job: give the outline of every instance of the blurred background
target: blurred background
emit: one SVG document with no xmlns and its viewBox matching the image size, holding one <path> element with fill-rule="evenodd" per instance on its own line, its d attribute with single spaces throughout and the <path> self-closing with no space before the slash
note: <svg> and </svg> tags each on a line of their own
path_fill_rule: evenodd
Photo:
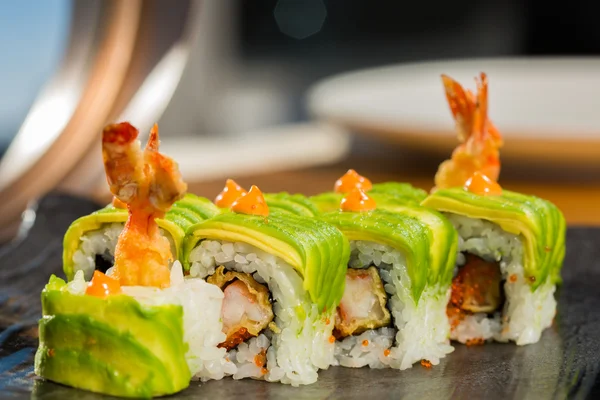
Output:
<svg viewBox="0 0 600 400">
<path fill-rule="evenodd" d="M 442 133 L 428 136 L 434 128 L 391 124 L 382 129 L 333 117 L 323 98 L 344 97 L 326 84 L 329 77 L 347 72 L 390 65 L 399 67 L 386 74 L 405 74 L 404 82 L 417 82 L 423 61 L 469 60 L 468 76 L 475 77 L 481 59 L 578 56 L 573 62 L 547 73 L 577 77 L 599 71 L 600 28 L 596 21 L 600 3 L 591 1 L 489 0 L 433 1 L 429 2 L 337 0 L 197 0 L 77 0 L 8 0 L 0 2 L 0 49 L 4 55 L 0 68 L 0 216 L 2 226 L 13 226 L 27 202 L 53 189 L 106 200 L 107 196 L 99 149 L 100 128 L 108 122 L 127 119 L 146 133 L 155 121 L 159 123 L 164 151 L 178 160 L 193 192 L 213 198 L 227 176 L 237 178 L 244 186 L 255 182 L 268 191 L 283 190 L 311 193 L 329 189 L 336 178 L 351 166 L 374 180 L 405 180 L 429 189 L 438 163 L 447 157 L 456 140 L 437 71 L 432 75 L 434 101 L 425 96 L 414 97 L 424 115 L 439 113 L 447 139 L 443 146 L 432 145 Z M 550 198 L 564 208 L 571 223 L 588 223 L 599 202 L 600 124 L 595 125 L 594 103 L 577 94 L 590 80 L 565 83 L 567 91 L 555 89 L 555 79 L 535 83 L 569 104 L 579 101 L 590 110 L 580 130 L 553 132 L 553 145 L 573 149 L 567 159 L 558 155 L 549 166 L 537 141 L 545 129 L 524 117 L 524 126 L 536 128 L 531 140 L 508 149 L 502 177 L 506 186 Z M 502 132 L 503 108 L 491 102 L 490 113 Z M 521 78 L 502 71 L 515 71 L 503 64 L 497 69 L 504 79 Z M 507 118 L 507 131 L 518 138 L 521 132 Z M 537 78 L 545 73 L 531 68 L 527 71 Z M 495 91 L 494 74 L 490 73 L 491 92 Z M 528 155 L 534 147 L 538 151 L 534 161 Z M 343 81 L 353 87 L 354 75 Z M 583 71 L 565 69 L 582 65 Z M 464 86 L 475 87 L 472 78 Z M 571 112 L 571 121 L 581 119 Z M 579 141 L 571 148 L 569 140 Z"/>
</svg>

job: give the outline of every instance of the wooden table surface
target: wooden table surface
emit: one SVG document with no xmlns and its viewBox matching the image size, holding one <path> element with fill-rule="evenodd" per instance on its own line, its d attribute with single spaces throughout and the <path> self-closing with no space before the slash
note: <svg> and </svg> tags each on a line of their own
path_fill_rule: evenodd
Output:
<svg viewBox="0 0 600 400">
<path fill-rule="evenodd" d="M 417 187 L 427 190 L 431 189 L 438 160 L 431 160 L 417 156 L 402 160 L 383 154 L 364 156 L 353 154 L 343 161 L 333 165 L 251 176 L 231 177 L 244 187 L 248 188 L 253 184 L 258 185 L 263 191 L 270 192 L 285 191 L 310 195 L 332 189 L 335 180 L 349 168 L 353 168 L 375 182 L 394 181 L 410 183 Z M 600 226 L 600 180 L 589 179 L 577 180 L 569 175 L 562 175 L 557 171 L 526 174 L 513 165 L 506 168 L 507 172 L 503 171 L 500 182 L 505 189 L 538 196 L 553 202 L 562 210 L 569 225 Z M 205 182 L 189 182 L 189 191 L 212 199 L 222 190 L 224 180 Z"/>
</svg>

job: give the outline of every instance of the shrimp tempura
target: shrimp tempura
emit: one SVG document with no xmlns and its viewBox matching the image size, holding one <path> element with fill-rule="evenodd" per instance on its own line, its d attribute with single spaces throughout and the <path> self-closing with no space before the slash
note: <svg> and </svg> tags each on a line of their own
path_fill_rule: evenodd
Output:
<svg viewBox="0 0 600 400">
<path fill-rule="evenodd" d="M 183 181 L 177 165 L 173 160 L 158 152 L 159 140 L 157 124 L 152 129 L 146 147 L 142 151 L 138 135 L 138 130 L 128 123 L 124 122 L 107 126 L 103 131 L 102 144 L 103 157 L 107 179 L 112 193 L 119 201 L 127 205 L 129 215 L 123 231 L 120 235 L 115 252 L 114 276 L 119 279 L 122 285 L 139 285 L 143 286 L 168 287 L 170 283 L 169 265 L 173 257 L 168 239 L 161 235 L 155 219 L 162 218 L 174 202 L 181 198 L 187 189 L 187 185 Z"/>
<path fill-rule="evenodd" d="M 487 90 L 488 84 L 486 75 L 482 73 L 477 81 L 477 93 L 476 97 L 469 89 L 465 91 L 459 83 L 446 75 L 442 75 L 447 99 L 453 116 L 455 120 L 458 137 L 461 143 L 453 152 L 450 160 L 446 160 L 441 164 L 435 177 L 436 188 L 446 188 L 463 186 L 468 179 L 476 172 L 480 172 L 494 181 L 498 180 L 500 169 L 499 151 L 503 143 L 500 133 L 488 118 L 487 111 L 488 105 Z"/>
</svg>

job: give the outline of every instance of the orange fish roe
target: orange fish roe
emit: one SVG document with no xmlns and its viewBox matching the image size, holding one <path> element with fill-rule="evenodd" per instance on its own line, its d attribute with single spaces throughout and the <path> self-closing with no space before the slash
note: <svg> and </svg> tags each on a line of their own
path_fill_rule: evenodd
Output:
<svg viewBox="0 0 600 400">
<path fill-rule="evenodd" d="M 254 357 L 254 362 L 257 367 L 263 367 L 266 363 L 266 350 L 264 349 Z"/>
<path fill-rule="evenodd" d="M 512 274 L 509 276 L 509 280 L 511 283 L 515 283 L 517 280 L 517 276 L 516 274 Z"/>
<path fill-rule="evenodd" d="M 355 188 L 345 197 L 341 200 L 340 207 L 340 211 L 353 212 L 360 212 L 374 210 L 376 207 L 376 202 L 370 197 L 360 188 Z"/>
<path fill-rule="evenodd" d="M 90 295 L 102 298 L 112 295 L 121 293 L 121 286 L 119 280 L 112 277 L 106 275 L 99 271 L 95 270 L 93 276 L 86 289 L 86 295 Z"/>
<path fill-rule="evenodd" d="M 247 191 L 244 189 L 233 180 L 231 179 L 227 179 L 226 184 L 223 190 L 214 200 L 214 204 L 222 208 L 228 208 L 239 198 L 247 194 Z"/>
<path fill-rule="evenodd" d="M 268 369 L 263 367 L 261 370 L 261 374 L 264 375 L 268 373 Z"/>
<path fill-rule="evenodd" d="M 349 169 L 346 174 L 341 177 L 335 182 L 334 187 L 334 191 L 337 193 L 348 193 L 356 188 L 362 189 L 364 191 L 368 191 L 372 188 L 372 184 L 370 180 L 360 175 L 353 169 Z"/>
<path fill-rule="evenodd" d="M 391 351 L 389 349 L 385 349 L 383 352 L 383 354 L 386 358 L 387 357 L 390 355 Z"/>
<path fill-rule="evenodd" d="M 546 251 L 544 252 L 551 252 L 552 248 L 551 250 L 551 247 L 545 246 L 544 250 Z"/>
<path fill-rule="evenodd" d="M 431 362 L 428 360 L 422 359 L 420 362 L 420 364 L 424 367 L 428 369 L 430 369 L 432 366 Z"/>
<path fill-rule="evenodd" d="M 500 185 L 489 177 L 482 173 L 476 170 L 470 178 L 465 182 L 464 189 L 476 194 L 483 196 L 489 195 L 493 195 L 500 196 L 502 193 L 502 189 Z"/>
<path fill-rule="evenodd" d="M 362 342 L 362 346 L 368 346 L 369 344 L 369 340 L 363 340 Z"/>
<path fill-rule="evenodd" d="M 451 327 L 451 330 L 455 330 L 468 313 L 468 312 L 460 308 L 463 302 L 464 297 L 462 280 L 459 274 L 452 280 L 451 289 L 451 297 L 447 307 L 446 313 L 449 319 Z"/>
<path fill-rule="evenodd" d="M 329 338 L 329 343 L 334 343 L 336 339 L 335 340 L 335 336 L 331 335 Z"/>
<path fill-rule="evenodd" d="M 531 283 L 534 283 L 536 281 L 536 277 L 534 276 L 530 276 L 529 279 Z"/>
<path fill-rule="evenodd" d="M 240 197 L 231 204 L 230 210 L 236 213 L 254 215 L 258 215 L 266 217 L 269 215 L 269 208 L 260 189 L 253 184 L 250 190 L 246 195 Z"/>
<path fill-rule="evenodd" d="M 484 340 L 483 338 L 477 338 L 473 339 L 469 339 L 466 341 L 466 345 L 469 346 L 478 346 L 483 345 L 485 341 Z"/>
<path fill-rule="evenodd" d="M 49 357 L 54 357 L 55 353 L 54 349 L 50 349 L 52 348 L 48 349 L 48 353 L 47 351 Z"/>
<path fill-rule="evenodd" d="M 326 318 L 325 322 L 328 326 L 329 325 L 331 321 L 330 322 L 330 318 Z"/>
</svg>

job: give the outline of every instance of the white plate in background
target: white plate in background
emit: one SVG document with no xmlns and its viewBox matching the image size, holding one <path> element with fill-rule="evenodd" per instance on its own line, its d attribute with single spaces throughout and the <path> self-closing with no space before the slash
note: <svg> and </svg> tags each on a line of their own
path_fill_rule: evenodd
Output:
<svg viewBox="0 0 600 400">
<path fill-rule="evenodd" d="M 423 149 L 438 153 L 450 152 L 457 144 L 453 120 L 445 97 L 440 75 L 446 74 L 457 80 L 466 88 L 475 89 L 475 78 L 481 72 L 487 73 L 489 84 L 489 116 L 505 138 L 505 145 L 501 152 L 503 159 L 511 159 L 558 163 L 565 165 L 589 165 L 600 166 L 600 58 L 514 58 L 510 59 L 475 59 L 456 61 L 444 61 L 399 65 L 348 73 L 326 79 L 316 84 L 309 92 L 308 102 L 311 112 L 319 118 L 337 123 L 358 133 L 371 135 L 405 146 Z"/>
</svg>

